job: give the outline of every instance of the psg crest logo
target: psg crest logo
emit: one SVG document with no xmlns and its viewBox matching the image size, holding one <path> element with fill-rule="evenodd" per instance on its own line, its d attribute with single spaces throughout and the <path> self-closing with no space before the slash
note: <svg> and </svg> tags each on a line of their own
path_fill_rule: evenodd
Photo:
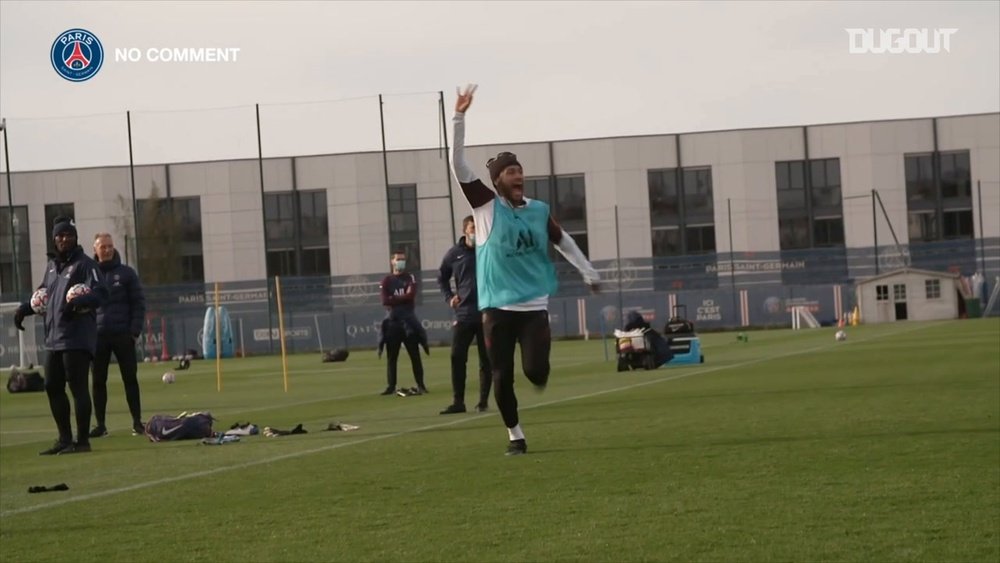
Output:
<svg viewBox="0 0 1000 563">
<path fill-rule="evenodd" d="M 81 82 L 92 78 L 100 69 L 104 60 L 104 51 L 99 39 L 87 30 L 77 28 L 68 30 L 60 34 L 53 43 L 50 54 L 51 63 L 58 74 L 65 79 L 74 82 Z"/>
</svg>

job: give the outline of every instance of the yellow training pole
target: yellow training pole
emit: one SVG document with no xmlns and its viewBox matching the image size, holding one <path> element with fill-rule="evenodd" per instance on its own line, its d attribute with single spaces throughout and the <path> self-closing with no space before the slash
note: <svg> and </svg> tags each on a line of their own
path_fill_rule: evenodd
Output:
<svg viewBox="0 0 1000 563">
<path fill-rule="evenodd" d="M 215 327 L 216 360 L 217 382 L 217 391 L 221 393 L 222 387 L 221 356 L 221 346 L 222 342 L 221 335 L 221 323 L 219 289 L 219 284 L 215 281 L 214 288 L 215 316 Z"/>
<path fill-rule="evenodd" d="M 286 348 L 285 335 L 283 319 L 282 292 L 281 293 L 280 276 L 275 277 L 277 303 L 279 318 L 279 335 L 281 350 L 283 374 L 284 390 L 286 393 L 288 390 L 288 374 Z"/>
</svg>

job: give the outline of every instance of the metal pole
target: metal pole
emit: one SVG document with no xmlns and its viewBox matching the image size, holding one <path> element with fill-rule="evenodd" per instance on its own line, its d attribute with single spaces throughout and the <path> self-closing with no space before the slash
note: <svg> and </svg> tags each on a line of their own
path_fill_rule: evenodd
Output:
<svg viewBox="0 0 1000 563">
<path fill-rule="evenodd" d="M 983 220 L 983 210 L 981 188 L 981 181 L 977 179 L 978 214 L 979 216 L 979 241 L 981 260 L 981 270 L 985 280 L 986 272 L 986 265 L 984 241 L 985 239 L 985 232 Z"/>
<path fill-rule="evenodd" d="M 727 206 L 729 233 L 730 263 L 730 272 L 733 308 L 734 315 L 736 315 L 739 310 L 737 302 L 737 294 L 735 280 L 735 274 L 734 253 L 732 227 L 731 199 L 727 197 Z"/>
<path fill-rule="evenodd" d="M 445 108 L 444 104 L 443 91 L 439 91 L 439 103 L 441 122 L 441 129 L 443 134 L 446 169 L 446 175 L 448 190 L 449 209 L 454 239 L 458 239 L 457 223 L 455 219 L 452 186 L 452 177 L 450 164 L 450 160 L 448 136 L 445 115 Z"/>
<path fill-rule="evenodd" d="M 386 141 L 384 121 L 383 102 L 383 96 L 379 93 L 379 109 L 381 136 L 384 178 L 387 218 L 389 213 L 389 204 L 388 200 L 389 196 L 388 190 L 389 186 L 388 179 L 388 171 L 386 147 Z M 393 243 L 390 235 L 390 245 L 389 252 L 393 252 L 395 249 L 391 248 Z M 453 219 L 451 222 L 454 223 Z"/>
<path fill-rule="evenodd" d="M 269 354 L 273 354 L 273 340 L 272 336 L 273 332 L 271 291 L 270 277 L 267 271 L 268 246 L 267 241 L 266 204 L 263 175 L 262 148 L 260 118 L 259 104 L 255 104 L 258 151 L 258 161 L 260 188 L 260 194 L 262 206 L 261 211 L 264 238 L 265 270 L 265 279 L 267 287 L 268 313 L 268 346 Z"/>
<path fill-rule="evenodd" d="M 873 225 L 874 251 L 875 275 L 879 275 L 879 264 L 878 260 L 879 256 L 878 246 L 877 225 L 876 202 L 875 190 L 872 188 L 871 193 Z"/>
<path fill-rule="evenodd" d="M 12 268 L 14 283 L 14 292 L 16 299 L 20 299 L 20 283 L 18 267 L 17 246 L 16 242 L 17 226 L 15 219 L 15 211 L 12 196 L 12 188 L 11 173 L 9 159 L 9 144 L 5 119 L 0 119 L 0 132 L 2 132 L 4 148 L 4 159 L 6 163 L 6 179 L 9 210 L 9 218 L 11 230 Z"/>
<path fill-rule="evenodd" d="M 894 242 L 898 250 L 900 245 L 889 217 L 882 201 L 880 195 L 877 190 L 873 190 L 876 198 L 888 225 L 892 237 Z"/>
<path fill-rule="evenodd" d="M 129 157 L 130 181 L 131 198 L 133 219 L 133 243 L 135 246 L 136 259 L 133 265 L 136 271 L 139 272 L 139 251 L 138 246 L 139 242 L 139 224 L 136 195 L 135 190 L 134 163 L 132 137 L 130 111 L 126 111 L 127 122 Z M 126 243 L 126 255 L 127 253 L 127 241 Z"/>
<path fill-rule="evenodd" d="M 619 314 L 618 318 L 620 326 L 624 326 L 623 309 L 622 284 L 621 256 L 620 247 L 619 222 L 618 204 L 614 205 L 616 243 L 618 286 L 618 310 Z"/>
</svg>

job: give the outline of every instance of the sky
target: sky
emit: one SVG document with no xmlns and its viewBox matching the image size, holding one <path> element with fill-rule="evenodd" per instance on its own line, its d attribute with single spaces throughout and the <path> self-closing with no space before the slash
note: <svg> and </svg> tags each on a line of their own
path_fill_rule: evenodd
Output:
<svg viewBox="0 0 1000 563">
<path fill-rule="evenodd" d="M 1000 111 L 1000 2 L 628 2 L 624 1 L 496 2 L 28 2 L 0 0 L 0 116 L 6 119 L 11 171 L 128 164 L 128 110 L 135 164 L 257 157 L 257 103 L 260 113 L 262 150 L 265 157 L 380 150 L 379 94 L 382 94 L 387 149 L 438 147 L 442 142 L 437 92 L 443 92 L 446 116 L 452 115 L 456 85 L 480 85 L 467 119 L 467 144 L 494 144 L 995 112 Z M 909 54 L 850 54 L 847 28 L 954 29 L 949 52 Z M 85 82 L 68 82 L 54 70 L 49 54 L 60 34 L 81 27 L 99 38 L 106 60 L 94 76 Z M 149 49 L 240 49 L 230 62 L 167 62 L 148 60 Z M 116 51 L 141 54 L 139 61 L 115 60 Z"/>
</svg>

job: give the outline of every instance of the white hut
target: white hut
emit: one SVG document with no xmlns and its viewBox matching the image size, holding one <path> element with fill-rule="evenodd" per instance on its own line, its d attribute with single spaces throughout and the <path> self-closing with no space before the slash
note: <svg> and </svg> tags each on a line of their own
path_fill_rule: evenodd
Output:
<svg viewBox="0 0 1000 563">
<path fill-rule="evenodd" d="M 946 272 L 932 271 L 913 268 L 904 268 L 859 281 L 856 286 L 856 298 L 861 310 L 861 318 L 864 323 L 880 323 L 907 320 L 928 320 L 957 319 L 959 315 L 961 297 L 959 293 L 959 275 Z"/>
</svg>

